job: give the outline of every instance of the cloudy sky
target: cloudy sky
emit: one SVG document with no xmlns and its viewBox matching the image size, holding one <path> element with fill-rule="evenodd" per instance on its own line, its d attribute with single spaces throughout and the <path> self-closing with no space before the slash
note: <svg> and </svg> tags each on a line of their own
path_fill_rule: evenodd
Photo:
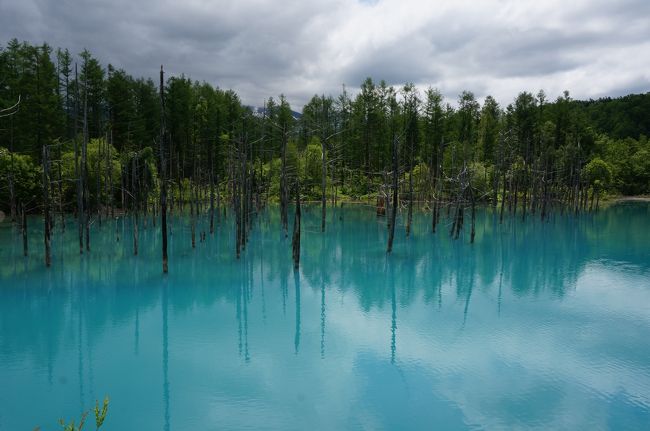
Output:
<svg viewBox="0 0 650 431">
<path fill-rule="evenodd" d="M 78 52 L 85 46 L 103 62 L 120 67 L 135 76 L 155 76 L 161 62 L 169 74 L 183 74 L 237 91 L 246 104 L 261 105 L 265 98 L 284 93 L 297 111 L 315 93 L 338 95 L 343 84 L 353 93 L 366 76 L 396 85 L 412 81 L 420 87 L 435 86 L 453 102 L 464 88 L 482 98 L 491 93 L 504 105 L 521 91 L 544 89 L 551 98 L 568 88 L 574 98 L 613 96 L 650 91 L 650 0 L 441 0 L 435 1 L 413 0 L 243 0 L 235 1 L 213 0 L 0 0 L 0 40 L 4 44 L 13 37 L 37 43 L 43 41 Z"/>
</svg>

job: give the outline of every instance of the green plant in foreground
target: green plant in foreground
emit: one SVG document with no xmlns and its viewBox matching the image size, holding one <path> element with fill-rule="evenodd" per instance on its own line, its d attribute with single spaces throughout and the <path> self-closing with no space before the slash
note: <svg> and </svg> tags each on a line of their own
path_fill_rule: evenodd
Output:
<svg viewBox="0 0 650 431">
<path fill-rule="evenodd" d="M 98 401 L 96 399 L 96 404 L 94 410 L 96 425 L 96 430 L 99 430 L 103 424 L 106 417 L 107 411 L 108 409 L 109 399 L 107 395 L 103 400 L 103 404 L 100 410 Z"/>
<path fill-rule="evenodd" d="M 79 424 L 80 425 L 76 426 L 74 420 L 68 424 L 65 423 L 64 419 L 59 419 L 59 423 L 64 431 L 81 431 L 83 428 L 88 413 L 87 411 L 82 414 L 82 415 L 80 419 Z"/>
<path fill-rule="evenodd" d="M 96 431 L 100 429 L 104 422 L 107 414 L 109 402 L 109 398 L 110 397 L 106 396 L 103 401 L 101 408 L 97 399 L 94 409 L 95 420 L 96 426 Z M 63 431 L 82 431 L 86 421 L 89 411 L 83 412 L 77 426 L 74 420 L 67 425 L 64 419 L 59 419 L 59 423 Z M 33 431 L 40 431 L 40 427 L 36 427 Z"/>
</svg>

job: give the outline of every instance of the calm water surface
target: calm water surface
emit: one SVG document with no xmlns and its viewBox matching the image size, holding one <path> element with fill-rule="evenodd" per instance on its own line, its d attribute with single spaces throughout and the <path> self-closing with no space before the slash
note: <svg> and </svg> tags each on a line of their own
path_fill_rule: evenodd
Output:
<svg viewBox="0 0 650 431">
<path fill-rule="evenodd" d="M 169 276 L 161 277 L 159 235 L 154 226 L 140 227 L 140 256 L 132 256 L 130 223 L 122 219 L 93 225 L 91 253 L 79 256 L 74 222 L 54 240 L 52 269 L 43 268 L 40 219 L 32 219 L 31 255 L 23 259 L 21 239 L 6 222 L 0 227 L 0 430 L 56 429 L 59 417 L 73 419 L 107 394 L 111 399 L 105 430 L 205 430 L 228 429 L 320 430 L 447 429 L 650 429 L 650 204 L 623 204 L 577 219 L 558 215 L 548 222 L 507 220 L 500 226 L 490 213 L 480 213 L 475 244 L 470 246 L 468 235 L 454 242 L 448 238 L 448 225 L 432 236 L 427 214 L 417 215 L 411 239 L 399 227 L 393 256 L 385 255 L 386 225 L 367 206 L 329 212 L 327 234 L 321 234 L 318 208 L 308 208 L 303 219 L 303 252 L 300 272 L 292 270 L 290 241 L 281 237 L 277 207 L 257 218 L 248 247 L 239 261 L 234 258 L 232 218 L 225 219 L 215 235 L 191 248 L 188 225 L 173 217 Z"/>
</svg>

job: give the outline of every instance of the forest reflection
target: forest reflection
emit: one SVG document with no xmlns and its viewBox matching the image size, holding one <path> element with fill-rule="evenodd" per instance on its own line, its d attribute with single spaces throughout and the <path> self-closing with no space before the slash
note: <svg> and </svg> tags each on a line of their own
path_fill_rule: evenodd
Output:
<svg viewBox="0 0 650 431">
<path fill-rule="evenodd" d="M 362 313 L 387 311 L 391 361 L 395 360 L 400 313 L 408 313 L 412 304 L 419 303 L 440 311 L 448 304 L 462 303 L 462 327 L 472 316 L 472 296 L 478 291 L 494 298 L 495 310 L 499 314 L 506 290 L 516 297 L 542 295 L 560 300 L 574 289 L 577 281 L 587 266 L 613 261 L 615 268 L 633 268 L 636 273 L 648 274 L 650 267 L 647 251 L 650 235 L 647 227 L 650 204 L 619 204 L 596 213 L 578 216 L 556 214 L 547 221 L 506 219 L 502 225 L 490 209 L 483 209 L 478 218 L 475 244 L 469 244 L 468 238 L 450 239 L 443 229 L 433 236 L 426 212 L 416 214 L 411 237 L 397 236 L 392 256 L 385 255 L 386 219 L 376 217 L 371 207 L 360 206 L 331 210 L 327 233 L 320 234 L 318 211 L 307 205 L 303 215 L 304 236 L 300 272 L 293 272 L 290 241 L 281 237 L 279 216 L 273 207 L 256 217 L 251 238 L 240 260 L 234 259 L 231 219 L 227 217 L 214 235 L 191 250 L 188 233 L 175 215 L 172 219 L 170 274 L 164 278 L 158 272 L 158 234 L 154 228 L 142 229 L 139 256 L 131 256 L 129 244 L 116 241 L 116 230 L 122 239 L 130 232 L 128 218 L 107 222 L 94 235 L 94 251 L 81 257 L 74 252 L 73 229 L 54 238 L 52 269 L 43 269 L 38 254 L 23 259 L 17 235 L 8 228 L 2 230 L 0 277 L 3 301 L 0 317 L 0 355 L 25 354 L 47 367 L 52 381 L 52 362 L 63 345 L 57 341 L 74 333 L 80 373 L 92 379 L 92 369 L 83 369 L 91 360 L 92 349 L 88 346 L 116 325 L 133 325 L 132 351 L 136 356 L 141 349 L 141 316 L 159 308 L 162 314 L 163 366 L 168 366 L 168 314 L 183 315 L 218 304 L 230 304 L 236 321 L 238 352 L 245 362 L 250 361 L 254 351 L 249 340 L 249 321 L 252 313 L 267 325 L 284 318 L 294 305 L 293 353 L 300 356 L 304 318 L 318 322 L 318 351 L 322 359 L 327 355 L 328 300 L 352 297 Z M 302 310 L 301 296 L 308 289 L 318 300 L 315 316 Z M 86 398 L 84 379 L 79 379 L 80 400 Z M 165 376 L 164 391 L 167 395 L 170 386 Z"/>
</svg>

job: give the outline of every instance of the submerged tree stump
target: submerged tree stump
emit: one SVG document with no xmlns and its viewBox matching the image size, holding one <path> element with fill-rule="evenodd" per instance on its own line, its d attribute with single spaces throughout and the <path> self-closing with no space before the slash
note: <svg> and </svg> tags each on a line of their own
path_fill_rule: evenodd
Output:
<svg viewBox="0 0 650 431">
<path fill-rule="evenodd" d="M 294 221 L 292 241 L 292 250 L 294 265 L 294 270 L 298 270 L 300 261 L 300 252 L 301 230 L 301 209 L 300 198 L 299 183 L 296 186 L 296 204 Z"/>
</svg>

